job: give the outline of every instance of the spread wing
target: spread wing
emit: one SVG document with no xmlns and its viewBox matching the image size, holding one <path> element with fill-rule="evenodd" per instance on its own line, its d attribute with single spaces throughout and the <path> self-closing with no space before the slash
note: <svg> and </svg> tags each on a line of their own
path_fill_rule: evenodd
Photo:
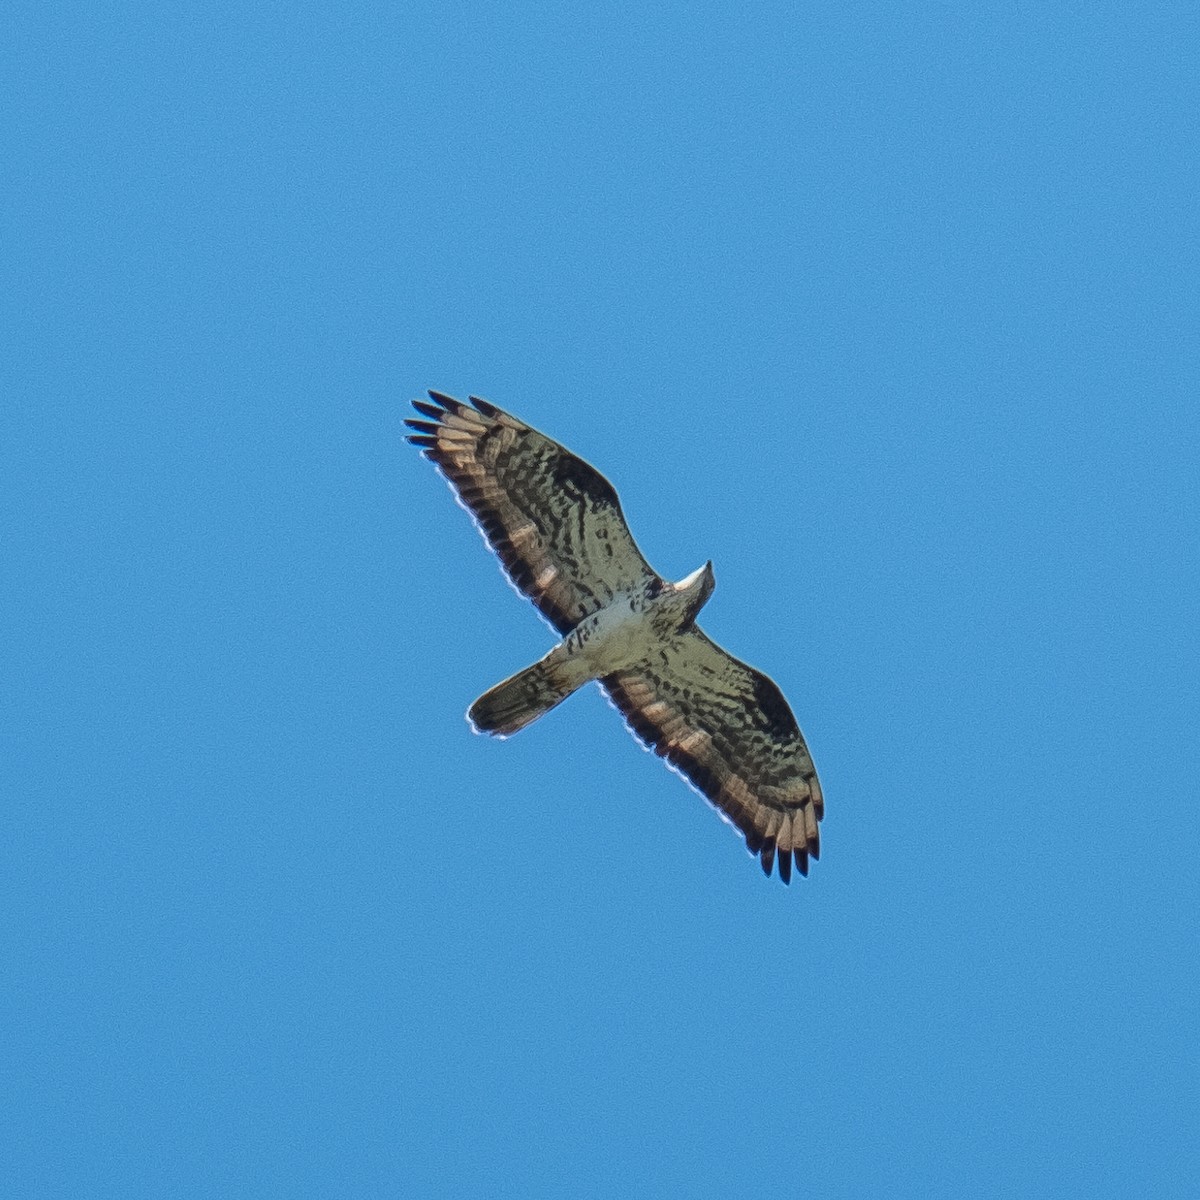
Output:
<svg viewBox="0 0 1200 1200">
<path fill-rule="evenodd" d="M 561 635 L 569 632 L 580 620 L 602 608 L 616 593 L 642 587 L 657 577 L 638 550 L 627 526 L 614 488 L 598 471 L 554 441 L 485 401 L 471 396 L 471 407 L 438 392 L 428 393 L 435 404 L 414 401 L 414 407 L 429 421 L 409 420 L 405 423 L 417 432 L 407 440 L 421 447 L 451 484 L 463 505 L 470 511 L 514 586 L 532 601 Z"/>
<path fill-rule="evenodd" d="M 776 684 L 762 673 L 731 656 L 695 626 L 662 643 L 644 667 L 610 674 L 599 681 L 636 736 L 685 776 L 744 836 L 751 853 L 759 855 L 766 875 L 777 860 L 780 879 L 790 883 L 792 862 L 806 876 L 809 857 L 819 857 L 819 822 L 823 814 L 822 793 L 807 746 L 788 705 Z"/>
</svg>

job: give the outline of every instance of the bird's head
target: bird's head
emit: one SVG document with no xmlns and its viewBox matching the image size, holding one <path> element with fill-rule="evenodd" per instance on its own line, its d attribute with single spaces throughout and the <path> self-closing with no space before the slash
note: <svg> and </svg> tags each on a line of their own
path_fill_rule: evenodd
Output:
<svg viewBox="0 0 1200 1200">
<path fill-rule="evenodd" d="M 715 587 L 715 578 L 711 560 L 675 585 L 676 591 L 687 598 L 689 611 L 694 616 L 710 597 Z"/>
</svg>

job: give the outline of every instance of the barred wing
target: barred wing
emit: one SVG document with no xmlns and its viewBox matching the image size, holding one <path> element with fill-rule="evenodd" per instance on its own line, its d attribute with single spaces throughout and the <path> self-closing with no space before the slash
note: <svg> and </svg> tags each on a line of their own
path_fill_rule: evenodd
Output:
<svg viewBox="0 0 1200 1200">
<path fill-rule="evenodd" d="M 790 883 L 792 862 L 806 876 L 809 858 L 819 858 L 819 822 L 823 814 L 823 799 L 811 756 L 788 704 L 776 684 L 765 675 L 728 654 L 695 626 L 662 643 L 645 666 L 608 675 L 599 681 L 636 736 L 685 776 L 744 836 L 751 853 L 758 855 L 768 876 L 777 858 L 780 879 Z"/>
<path fill-rule="evenodd" d="M 441 393 L 429 392 L 433 405 L 414 400 L 414 407 L 429 420 L 405 421 L 416 433 L 407 440 L 423 448 L 469 510 L 516 588 L 531 600 L 561 635 L 570 631 L 579 621 L 603 607 L 617 592 L 639 589 L 657 578 L 637 548 L 624 519 L 615 489 L 598 471 L 554 441 L 483 400 L 471 396 L 469 406 Z"/>
</svg>

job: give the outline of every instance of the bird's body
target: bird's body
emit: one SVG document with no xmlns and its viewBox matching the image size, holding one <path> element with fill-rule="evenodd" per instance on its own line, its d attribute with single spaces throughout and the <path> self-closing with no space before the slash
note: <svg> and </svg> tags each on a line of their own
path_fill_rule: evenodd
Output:
<svg viewBox="0 0 1200 1200">
<path fill-rule="evenodd" d="M 435 405 L 413 402 L 420 413 L 435 420 L 406 422 L 418 432 L 409 438 L 432 458 L 475 519 L 514 585 L 533 601 L 562 638 L 542 659 L 481 695 L 467 713 L 476 730 L 507 737 L 539 718 L 588 681 L 597 681 L 638 738 L 675 768 L 742 832 L 768 875 L 776 863 L 783 882 L 790 882 L 792 861 L 806 875 L 809 857 L 817 858 L 823 798 L 806 744 L 779 689 L 769 678 L 728 654 L 704 635 L 694 620 L 715 587 L 711 561 L 675 585 L 664 580 L 648 566 L 629 533 L 614 488 L 593 467 L 516 418 L 475 397 L 469 406 L 432 391 Z"/>
<path fill-rule="evenodd" d="M 619 592 L 599 610 L 583 619 L 542 660 L 484 694 L 467 713 L 476 730 L 501 736 L 512 735 L 588 682 L 602 679 L 618 671 L 631 670 L 663 651 L 663 647 L 691 621 L 711 593 L 714 584 L 710 562 L 678 584 L 649 583 L 627 592 Z"/>
<path fill-rule="evenodd" d="M 597 677 L 617 669 L 631 667 L 651 656 L 657 645 L 691 622 L 711 594 L 714 584 L 710 563 L 677 584 L 652 584 L 631 593 L 619 593 L 597 613 L 581 622 L 564 641 L 568 654 L 582 656 L 594 669 Z"/>
</svg>

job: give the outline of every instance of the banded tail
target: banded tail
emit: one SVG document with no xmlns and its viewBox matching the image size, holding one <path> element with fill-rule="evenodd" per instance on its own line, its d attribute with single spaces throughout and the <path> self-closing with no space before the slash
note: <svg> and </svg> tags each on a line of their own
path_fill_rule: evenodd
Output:
<svg viewBox="0 0 1200 1200">
<path fill-rule="evenodd" d="M 589 674 L 581 676 L 570 659 L 553 660 L 553 650 L 550 655 L 493 687 L 478 698 L 467 712 L 468 718 L 477 731 L 507 737 L 525 727 L 559 704 L 591 678 Z"/>
</svg>

